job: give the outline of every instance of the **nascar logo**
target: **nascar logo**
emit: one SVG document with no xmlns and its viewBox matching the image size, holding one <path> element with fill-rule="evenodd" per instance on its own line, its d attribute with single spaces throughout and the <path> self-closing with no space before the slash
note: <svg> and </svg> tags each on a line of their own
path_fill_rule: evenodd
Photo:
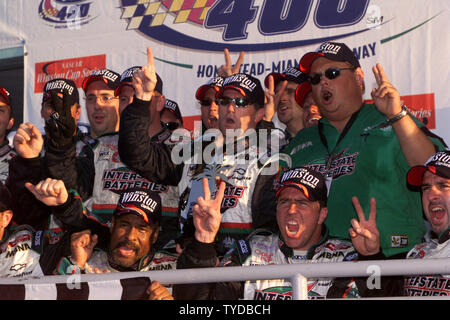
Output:
<svg viewBox="0 0 450 320">
<path fill-rule="evenodd" d="M 92 3 L 85 0 L 42 0 L 39 5 L 38 12 L 39 16 L 44 20 L 50 23 L 56 28 L 78 28 L 82 25 L 87 23 L 95 18 L 89 15 Z"/>
</svg>

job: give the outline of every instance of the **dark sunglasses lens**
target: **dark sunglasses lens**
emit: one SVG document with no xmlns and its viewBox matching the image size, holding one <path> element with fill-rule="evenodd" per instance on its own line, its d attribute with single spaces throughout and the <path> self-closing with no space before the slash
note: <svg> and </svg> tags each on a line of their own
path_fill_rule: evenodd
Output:
<svg viewBox="0 0 450 320">
<path fill-rule="evenodd" d="M 234 99 L 234 102 L 237 107 L 245 107 L 248 103 L 245 99 L 241 98 L 238 98 Z"/>
<path fill-rule="evenodd" d="M 325 75 L 328 79 L 332 80 L 336 78 L 340 75 L 340 70 L 335 68 L 330 68 L 325 71 Z"/>
<path fill-rule="evenodd" d="M 321 74 L 314 74 L 309 77 L 309 79 L 311 84 L 314 85 L 318 85 L 316 84 L 320 83 L 321 79 Z"/>
<path fill-rule="evenodd" d="M 175 122 L 167 122 L 169 123 L 165 123 L 166 128 L 171 131 L 178 129 L 179 125 L 179 123 Z"/>
<path fill-rule="evenodd" d="M 230 99 L 228 98 L 219 98 L 218 101 L 219 106 L 228 106 L 230 102 Z"/>
<path fill-rule="evenodd" d="M 210 106 L 212 102 L 212 100 L 210 99 L 205 99 L 200 101 L 201 106 Z"/>
</svg>

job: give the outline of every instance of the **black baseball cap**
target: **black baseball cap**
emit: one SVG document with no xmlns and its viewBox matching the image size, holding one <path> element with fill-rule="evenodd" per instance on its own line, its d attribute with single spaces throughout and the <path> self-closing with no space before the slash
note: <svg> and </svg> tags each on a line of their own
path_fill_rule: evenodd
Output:
<svg viewBox="0 0 450 320">
<path fill-rule="evenodd" d="M 240 73 L 224 78 L 223 85 L 216 96 L 220 96 L 226 89 L 232 89 L 237 91 L 247 98 L 250 103 L 254 103 L 258 104 L 260 108 L 264 107 L 265 96 L 264 91 L 261 84 L 259 80 L 247 74 Z"/>
<path fill-rule="evenodd" d="M 92 82 L 98 80 L 102 80 L 110 89 L 115 90 L 118 86 L 120 82 L 120 75 L 117 73 L 108 69 L 101 69 L 93 72 L 83 80 L 82 85 L 82 89 L 86 92 L 88 85 Z"/>
<path fill-rule="evenodd" d="M 133 188 L 135 189 L 129 189 L 123 192 L 121 195 L 116 208 L 114 212 L 114 216 L 121 216 L 127 214 L 134 214 L 140 216 L 147 224 L 152 225 L 159 222 L 161 218 L 162 207 L 161 203 L 161 199 L 158 193 L 145 189 Z"/>
<path fill-rule="evenodd" d="M 288 81 L 300 84 L 308 81 L 308 75 L 302 72 L 298 69 L 292 67 L 288 67 L 281 73 L 273 72 L 266 76 L 265 81 L 264 79 L 265 87 L 268 88 L 269 82 L 269 77 L 272 76 L 274 80 L 275 88 L 279 82 L 282 81 Z"/>
<path fill-rule="evenodd" d="M 312 89 L 310 84 L 308 80 L 308 75 L 302 72 L 298 69 L 291 67 L 287 67 L 283 73 L 271 73 L 265 77 L 265 85 L 267 89 L 269 85 L 269 76 L 272 76 L 274 78 L 274 82 L 275 88 L 280 81 L 288 81 L 293 82 L 299 84 L 296 90 L 296 94 L 295 98 L 298 105 L 302 106 L 304 102 L 306 96 Z"/>
<path fill-rule="evenodd" d="M 79 93 L 75 83 L 71 79 L 58 78 L 48 81 L 45 85 L 43 90 L 43 94 L 42 103 L 43 103 L 51 99 L 51 92 L 56 92 L 62 99 L 64 94 L 70 101 L 70 106 L 76 103 L 79 104 Z"/>
<path fill-rule="evenodd" d="M 408 171 L 407 176 L 407 182 L 411 185 L 416 187 L 421 186 L 423 182 L 423 178 L 424 174 L 427 170 L 443 178 L 450 179 L 450 151 L 440 151 L 428 159 L 425 165 L 414 166 Z"/>
<path fill-rule="evenodd" d="M 207 83 L 203 85 L 198 88 L 195 95 L 197 100 L 201 100 L 203 99 L 205 94 L 208 89 L 212 88 L 217 92 L 215 93 L 219 92 L 223 84 L 224 78 L 220 76 L 213 78 Z"/>
<path fill-rule="evenodd" d="M 324 204 L 328 203 L 327 202 L 327 194 L 326 179 L 322 174 L 311 169 L 306 167 L 300 167 L 283 171 L 280 175 L 278 181 L 278 186 L 276 192 L 276 198 L 278 198 L 281 191 L 289 187 L 294 187 L 302 191 L 307 199 L 313 202 L 318 201 Z"/>
<path fill-rule="evenodd" d="M 177 102 L 174 101 L 169 99 L 166 99 L 166 101 L 164 105 L 164 109 L 162 110 L 166 110 L 166 109 L 173 113 L 176 118 L 182 123 L 183 123 L 183 121 L 180 109 L 177 103 Z"/>
<path fill-rule="evenodd" d="M 133 74 L 142 68 L 141 66 L 135 66 L 125 70 L 121 75 L 119 84 L 115 90 L 115 96 L 119 96 L 121 89 L 125 86 L 133 86 Z M 162 80 L 158 74 L 156 74 L 157 80 L 156 86 L 155 87 L 155 91 L 159 92 L 162 96 L 163 92 L 163 84 Z"/>
<path fill-rule="evenodd" d="M 310 73 L 311 65 L 317 58 L 322 57 L 335 61 L 349 62 L 354 68 L 360 67 L 359 61 L 351 49 L 347 45 L 343 43 L 331 42 L 325 42 L 320 45 L 316 51 L 307 53 L 303 55 L 300 61 L 300 70 L 305 73 Z"/>
</svg>

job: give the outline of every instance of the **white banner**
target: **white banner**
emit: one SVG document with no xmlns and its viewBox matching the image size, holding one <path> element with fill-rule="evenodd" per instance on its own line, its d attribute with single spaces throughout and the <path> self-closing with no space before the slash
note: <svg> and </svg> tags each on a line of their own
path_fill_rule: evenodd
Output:
<svg viewBox="0 0 450 320">
<path fill-rule="evenodd" d="M 80 86 L 83 78 L 92 70 L 105 67 L 120 73 L 129 67 L 146 63 L 146 46 L 152 47 L 158 74 L 163 78 L 165 97 L 177 101 L 189 127 L 192 119 L 199 119 L 200 109 L 195 99 L 196 89 L 210 79 L 224 62 L 223 48 L 229 48 L 234 63 L 240 51 L 247 52 L 241 71 L 255 76 L 263 82 L 266 75 L 274 71 L 282 72 L 287 66 L 296 66 L 304 53 L 314 50 L 321 42 L 328 40 L 346 43 L 357 55 L 365 72 L 366 98 L 370 98 L 370 91 L 376 84 L 371 68 L 377 62 L 381 63 L 393 85 L 397 88 L 405 103 L 422 121 L 425 117 L 428 128 L 450 142 L 450 126 L 446 125 L 450 118 L 449 63 L 450 39 L 447 34 L 450 24 L 450 2 L 446 0 L 425 1 L 421 0 L 170 0 L 161 1 L 147 0 L 64 0 L 16 1 L 0 0 L 0 49 L 25 44 L 25 83 L 24 120 L 33 122 L 41 127 L 40 106 L 44 82 L 56 77 L 64 77 L 74 80 Z M 88 122 L 84 108 L 81 121 Z"/>
</svg>

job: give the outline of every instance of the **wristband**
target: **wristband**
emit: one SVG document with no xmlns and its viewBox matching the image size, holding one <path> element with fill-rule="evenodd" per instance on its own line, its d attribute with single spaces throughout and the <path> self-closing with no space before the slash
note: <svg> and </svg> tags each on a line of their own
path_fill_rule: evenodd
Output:
<svg viewBox="0 0 450 320">
<path fill-rule="evenodd" d="M 392 117 L 388 119 L 387 118 L 387 123 L 392 125 L 394 123 L 401 119 L 408 114 L 408 110 L 405 105 L 402 105 L 402 111 Z"/>
</svg>

